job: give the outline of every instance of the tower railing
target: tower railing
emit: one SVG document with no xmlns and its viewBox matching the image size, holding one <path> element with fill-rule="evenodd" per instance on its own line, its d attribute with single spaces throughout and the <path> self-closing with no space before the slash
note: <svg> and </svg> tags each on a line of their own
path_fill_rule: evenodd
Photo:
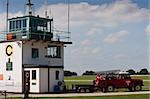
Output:
<svg viewBox="0 0 150 99">
<path fill-rule="evenodd" d="M 51 32 L 46 32 L 49 30 L 45 31 L 34 31 L 34 32 L 29 29 L 25 30 L 23 29 L 21 30 L 9 32 L 5 31 L 0 32 L 0 41 L 15 40 L 19 40 L 32 39 L 43 40 L 56 41 L 67 42 L 71 42 L 70 31 L 69 33 L 64 31 L 54 30 L 53 29 L 51 34 Z"/>
<path fill-rule="evenodd" d="M 56 41 L 70 42 L 71 42 L 71 35 L 70 37 L 71 32 L 62 31 L 58 30 L 52 30 L 53 36 L 53 40 Z"/>
</svg>

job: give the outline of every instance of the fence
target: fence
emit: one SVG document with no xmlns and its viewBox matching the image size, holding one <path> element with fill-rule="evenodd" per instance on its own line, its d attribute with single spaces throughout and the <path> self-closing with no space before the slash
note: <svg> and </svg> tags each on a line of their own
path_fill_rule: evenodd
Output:
<svg viewBox="0 0 150 99">
<path fill-rule="evenodd" d="M 0 93 L 0 99 L 6 99 L 7 98 L 7 94 L 6 90 L 1 90 Z"/>
<path fill-rule="evenodd" d="M 7 31 L 4 31 L 0 32 L 0 41 L 4 41 L 10 39 L 15 39 L 19 40 L 28 39 L 34 39 L 45 40 L 58 41 L 67 42 L 71 42 L 71 33 L 69 32 L 62 31 L 56 30 L 52 30 L 52 33 L 44 31 L 35 31 L 37 32 L 31 31 L 33 32 L 22 30 L 18 30 L 20 31 L 10 32 L 12 33 L 7 33 Z"/>
</svg>

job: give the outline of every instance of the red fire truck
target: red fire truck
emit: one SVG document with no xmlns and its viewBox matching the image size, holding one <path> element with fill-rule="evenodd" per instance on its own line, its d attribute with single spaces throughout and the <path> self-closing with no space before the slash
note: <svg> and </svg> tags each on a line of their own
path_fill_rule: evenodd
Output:
<svg viewBox="0 0 150 99">
<path fill-rule="evenodd" d="M 131 91 L 138 91 L 142 90 L 143 82 L 141 79 L 132 79 L 129 74 L 123 73 L 119 73 L 121 74 L 113 74 L 103 75 L 99 75 L 102 77 L 98 78 L 100 77 L 96 77 L 96 80 L 93 81 L 93 85 L 76 85 L 76 91 L 79 92 L 93 92 L 97 90 L 98 89 L 99 89 L 103 92 L 112 92 L 116 90 L 114 89 L 123 88 L 128 88 L 130 92 Z"/>
</svg>

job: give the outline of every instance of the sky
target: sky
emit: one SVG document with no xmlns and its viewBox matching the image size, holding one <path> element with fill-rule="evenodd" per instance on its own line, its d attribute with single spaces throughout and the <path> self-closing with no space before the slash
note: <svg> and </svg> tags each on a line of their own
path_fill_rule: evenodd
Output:
<svg viewBox="0 0 150 99">
<path fill-rule="evenodd" d="M 65 60 L 64 65 L 66 70 L 70 70 L 81 74 L 87 70 L 100 71 L 119 69 L 125 71 L 129 69 L 133 69 L 137 71 L 143 68 L 148 68 L 150 59 L 149 57 L 150 41 L 149 39 L 150 35 L 149 15 L 150 15 L 149 7 L 150 5 L 149 0 L 70 0 L 70 28 L 72 45 L 68 45 L 65 48 Z M 48 0 L 48 15 L 54 18 L 54 27 L 59 30 L 67 31 L 67 0 Z M 25 12 L 25 4 L 27 0 L 9 0 L 9 18 L 17 16 L 22 16 Z M 31 0 L 34 4 L 34 14 L 37 15 L 44 16 L 45 5 L 44 4 L 44 0 Z M 0 19 L 4 19 L 0 21 L 0 30 L 3 31 L 5 30 L 6 0 L 0 0 Z"/>
</svg>

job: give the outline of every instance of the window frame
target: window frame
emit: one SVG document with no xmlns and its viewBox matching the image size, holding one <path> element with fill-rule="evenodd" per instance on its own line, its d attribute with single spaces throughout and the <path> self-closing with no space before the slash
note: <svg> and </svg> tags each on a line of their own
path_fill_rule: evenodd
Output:
<svg viewBox="0 0 150 99">
<path fill-rule="evenodd" d="M 55 80 L 59 80 L 60 76 L 59 78 L 60 72 L 61 71 L 56 70 L 55 73 Z"/>
<path fill-rule="evenodd" d="M 31 51 L 31 55 L 32 59 L 36 59 L 39 58 L 39 49 L 37 48 L 32 48 Z M 34 54 L 35 53 L 38 55 L 34 56 Z M 38 52 L 35 52 L 36 51 Z"/>
<path fill-rule="evenodd" d="M 56 46 L 48 45 L 47 50 L 46 57 L 51 58 L 61 58 L 62 57 L 61 54 L 62 50 L 61 52 L 61 46 Z"/>
<path fill-rule="evenodd" d="M 37 78 L 37 71 L 36 70 L 32 70 L 32 80 L 36 80 Z"/>
</svg>

